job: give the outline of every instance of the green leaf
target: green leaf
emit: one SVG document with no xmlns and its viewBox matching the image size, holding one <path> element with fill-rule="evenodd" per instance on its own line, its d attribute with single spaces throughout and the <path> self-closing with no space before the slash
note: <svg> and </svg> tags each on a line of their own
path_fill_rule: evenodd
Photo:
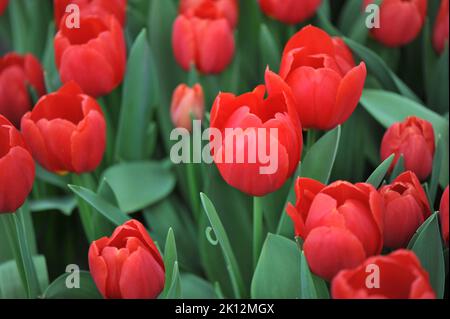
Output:
<svg viewBox="0 0 450 319">
<path fill-rule="evenodd" d="M 369 28 L 366 25 L 366 21 L 368 17 L 369 14 L 373 14 L 371 12 L 367 13 L 363 9 L 362 3 L 360 0 L 359 7 L 359 12 L 356 12 L 356 15 L 352 17 L 351 21 L 355 21 L 349 33 L 349 37 L 353 40 L 360 43 L 364 43 L 367 37 L 369 32 Z M 373 3 L 379 6 L 382 0 L 377 0 L 373 2 Z M 357 17 L 356 19 L 353 17 Z"/>
<path fill-rule="evenodd" d="M 65 189 L 70 182 L 70 180 L 69 176 L 62 176 L 51 173 L 45 170 L 45 169 L 38 165 L 36 165 L 36 177 L 41 180 L 52 185 L 60 188 Z"/>
<path fill-rule="evenodd" d="M 381 163 L 374 171 L 367 180 L 366 183 L 368 183 L 377 188 L 380 186 L 384 179 L 395 157 L 395 155 L 393 154 L 390 156 Z"/>
<path fill-rule="evenodd" d="M 439 178 L 441 174 L 441 170 L 445 151 L 444 147 L 445 147 L 443 142 L 441 136 L 437 136 L 437 140 L 436 141 L 437 145 L 433 161 L 432 170 L 429 189 L 430 202 L 431 204 L 435 203 L 436 195 L 439 183 Z"/>
<path fill-rule="evenodd" d="M 165 244 L 164 257 L 165 273 L 166 271 L 165 287 L 162 295 L 166 295 L 170 289 L 175 278 L 173 278 L 174 273 L 175 263 L 177 263 L 177 249 L 173 230 L 170 227 L 167 234 L 167 238 Z"/>
<path fill-rule="evenodd" d="M 27 298 L 27 294 L 22 284 L 15 260 L 10 260 L 0 264 L 0 298 L 7 299 L 22 299 Z M 40 256 L 33 256 L 33 260 L 34 266 L 37 271 L 37 276 L 39 284 L 41 290 L 44 290 L 48 285 L 48 277 L 47 270 L 46 261 L 44 256 L 38 255 Z"/>
<path fill-rule="evenodd" d="M 394 167 L 390 177 L 391 182 L 393 182 L 398 176 L 404 172 L 405 172 L 404 159 L 403 155 L 400 155 L 400 156 L 395 166 Z"/>
<path fill-rule="evenodd" d="M 436 212 L 426 220 L 424 224 L 419 228 L 408 246 L 417 256 L 425 270 L 429 273 L 431 285 L 436 293 L 438 298 L 443 298 L 445 287 L 445 266 L 442 242 L 442 239 L 440 234 L 439 219 L 439 214 Z"/>
<path fill-rule="evenodd" d="M 428 109 L 422 105 L 402 96 L 394 93 L 379 90 L 365 89 L 360 102 L 370 114 L 381 124 L 386 128 L 390 127 L 393 123 L 402 121 L 408 116 L 413 115 L 426 120 L 432 124 L 435 132 L 435 136 L 441 136 L 445 149 L 444 155 L 442 161 L 442 169 L 439 180 L 442 187 L 448 186 L 449 175 L 448 171 L 449 161 L 449 124 L 448 120 Z"/>
<path fill-rule="evenodd" d="M 265 68 L 268 66 L 271 70 L 278 70 L 281 58 L 280 53 L 281 51 L 277 44 L 277 43 L 273 35 L 269 29 L 266 24 L 261 24 L 260 27 L 259 38 L 259 42 L 262 58 L 262 67 Z"/>
<path fill-rule="evenodd" d="M 99 292 L 92 278 L 90 273 L 87 271 L 79 271 L 79 288 L 75 287 L 70 289 L 66 283 L 68 279 L 71 283 L 72 278 L 68 277 L 74 275 L 74 273 L 65 273 L 60 276 L 51 283 L 47 288 L 44 293 L 42 297 L 45 299 L 101 299 L 102 297 Z"/>
<path fill-rule="evenodd" d="M 144 150 L 146 149 L 148 124 L 150 120 L 152 107 L 156 104 L 157 89 L 158 79 L 156 73 L 152 52 L 147 39 L 147 33 L 145 29 L 140 33 L 132 46 L 128 60 L 127 69 L 124 82 L 122 102 L 115 148 L 117 160 L 140 160 L 144 159 Z"/>
<path fill-rule="evenodd" d="M 39 212 L 56 210 L 62 213 L 67 216 L 70 216 L 77 205 L 77 202 L 74 196 L 66 196 L 64 197 L 50 198 L 34 200 L 30 200 L 30 210 L 33 212 Z"/>
<path fill-rule="evenodd" d="M 233 288 L 236 299 L 241 297 L 245 295 L 245 290 L 242 279 L 235 256 L 233 252 L 227 235 L 220 219 L 213 204 L 210 200 L 204 193 L 200 193 L 200 196 L 204 210 L 212 227 L 216 236 L 217 240 L 220 245 L 226 263 L 229 276 L 232 283 Z"/>
<path fill-rule="evenodd" d="M 181 294 L 183 299 L 218 299 L 213 285 L 209 282 L 195 275 L 191 274 L 181 274 L 181 289 L 182 293 Z"/>
<path fill-rule="evenodd" d="M 119 207 L 122 211 L 129 212 L 133 212 L 138 211 L 163 199 L 169 195 L 175 186 L 175 178 L 172 172 L 161 162 L 134 162 L 130 163 L 125 163 L 116 165 L 109 168 L 104 172 L 104 177 L 116 195 Z"/>
<path fill-rule="evenodd" d="M 310 270 L 305 256 L 304 251 L 301 251 L 300 272 L 300 298 L 303 299 L 317 299 L 318 295 L 314 284 L 313 276 Z"/>
<path fill-rule="evenodd" d="M 251 285 L 251 297 L 258 299 L 295 299 L 300 297 L 300 255 L 296 243 L 293 241 L 281 236 L 268 233 L 257 265 L 255 271 Z"/>
<path fill-rule="evenodd" d="M 118 208 L 114 206 L 104 199 L 92 191 L 83 187 L 78 186 L 74 185 L 67 186 L 78 196 L 85 201 L 94 208 L 101 214 L 114 224 L 114 225 L 119 226 L 123 224 L 130 219 L 129 217 Z"/>
<path fill-rule="evenodd" d="M 168 290 L 167 294 L 164 299 L 180 299 L 181 297 L 181 282 L 178 265 L 178 262 L 175 261 L 173 268 L 172 280 L 171 285 Z"/>
</svg>

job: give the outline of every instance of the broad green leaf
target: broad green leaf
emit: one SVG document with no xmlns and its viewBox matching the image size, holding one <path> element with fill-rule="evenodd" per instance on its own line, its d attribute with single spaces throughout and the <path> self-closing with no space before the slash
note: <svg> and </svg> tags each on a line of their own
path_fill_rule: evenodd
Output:
<svg viewBox="0 0 450 319">
<path fill-rule="evenodd" d="M 329 35 L 334 36 L 342 36 L 342 35 L 341 31 L 336 28 L 331 22 L 329 17 L 330 9 L 330 5 L 329 0 L 323 0 L 322 3 L 317 12 L 317 25 L 329 34 Z"/>
<path fill-rule="evenodd" d="M 48 198 L 46 199 L 30 200 L 30 210 L 33 212 L 39 212 L 56 210 L 62 213 L 67 216 L 70 216 L 77 205 L 77 202 L 74 196 L 64 196 L 66 197 Z"/>
<path fill-rule="evenodd" d="M 87 271 L 79 271 L 79 287 L 73 287 L 74 282 L 72 277 L 77 274 L 73 273 L 67 273 L 63 274 L 53 281 L 47 288 L 44 293 L 42 297 L 45 299 L 101 299 L 102 297 L 99 292 L 92 278 L 90 273 Z"/>
<path fill-rule="evenodd" d="M 27 294 L 22 284 L 15 260 L 10 260 L 0 264 L 0 298 L 9 299 L 22 299 L 27 298 Z M 40 290 L 44 290 L 48 285 L 48 280 L 47 267 L 45 257 L 40 255 L 38 256 L 33 256 L 33 260 L 34 266 L 37 272 L 37 277 L 39 282 Z"/>
<path fill-rule="evenodd" d="M 449 124 L 448 120 L 428 109 L 422 105 L 411 100 L 394 93 L 379 90 L 365 89 L 360 102 L 370 114 L 381 124 L 386 128 L 390 127 L 393 123 L 402 121 L 408 116 L 413 115 L 426 120 L 432 124 L 435 132 L 435 137 L 440 135 L 445 146 L 445 150 L 442 162 L 442 169 L 439 180 L 442 187 L 448 186 L 449 176 L 448 170 L 449 162 Z"/>
<path fill-rule="evenodd" d="M 445 266 L 442 241 L 439 224 L 439 213 L 435 213 L 428 218 L 425 222 L 418 230 L 408 246 L 417 256 L 425 270 L 427 270 L 429 274 L 431 284 L 438 298 L 443 298 L 445 287 Z"/>
<path fill-rule="evenodd" d="M 268 233 L 265 241 L 251 284 L 251 297 L 258 299 L 295 299 L 300 297 L 300 254 L 295 242 L 284 237 Z"/>
<path fill-rule="evenodd" d="M 218 299 L 213 285 L 209 282 L 198 276 L 189 273 L 187 274 L 181 274 L 181 289 L 182 293 L 181 294 L 183 299 Z"/>
<path fill-rule="evenodd" d="M 278 46 L 276 41 L 273 35 L 269 29 L 266 24 L 261 24 L 259 34 L 259 42 L 262 58 L 262 67 L 265 68 L 268 66 L 271 70 L 278 70 L 281 58 L 280 54 L 281 50 Z"/>
<path fill-rule="evenodd" d="M 354 26 L 355 21 L 355 17 L 359 16 L 362 11 L 362 0 L 347 0 L 343 5 L 338 21 L 338 27 L 344 34 L 348 35 L 351 31 Z"/>
<path fill-rule="evenodd" d="M 173 278 L 175 263 L 177 263 L 178 258 L 177 255 L 177 250 L 174 233 L 171 227 L 167 234 L 167 238 L 165 243 L 164 256 L 164 261 L 166 277 L 165 280 L 165 287 L 163 293 L 165 296 L 170 289 L 175 278 Z"/>
<path fill-rule="evenodd" d="M 114 206 L 94 192 L 86 188 L 74 185 L 67 186 L 79 197 L 85 201 L 110 221 L 117 226 L 119 226 L 123 224 L 130 219 L 129 217 L 118 208 Z"/>
<path fill-rule="evenodd" d="M 390 176 L 390 181 L 392 182 L 400 175 L 404 172 L 405 172 L 404 159 L 403 155 L 400 155 L 400 156 L 395 166 L 394 167 Z"/>
<path fill-rule="evenodd" d="M 301 255 L 300 266 L 300 298 L 303 299 L 317 299 L 318 295 L 314 284 L 313 276 L 309 268 L 305 255 L 303 251 L 302 251 L 298 253 L 302 254 Z"/>
<path fill-rule="evenodd" d="M 430 202 L 433 206 L 434 201 L 435 203 L 436 195 L 439 183 L 439 178 L 441 174 L 441 167 L 443 162 L 443 158 L 445 153 L 444 144 L 442 140 L 441 136 L 437 136 L 437 143 L 436 150 L 434 156 L 431 176 L 429 190 Z"/>
<path fill-rule="evenodd" d="M 60 77 L 55 62 L 54 46 L 55 26 L 53 22 L 51 22 L 48 27 L 46 45 L 43 56 L 42 60 L 42 64 L 44 69 L 44 76 L 47 92 L 53 92 L 59 89 L 61 85 Z"/>
<path fill-rule="evenodd" d="M 158 81 L 152 52 L 148 42 L 146 30 L 144 28 L 138 36 L 133 45 L 128 59 L 126 75 L 125 75 L 120 115 L 115 148 L 117 160 L 144 160 L 144 150 L 146 149 L 148 124 L 150 120 L 152 107 L 156 105 L 158 88 L 157 87 Z"/>
<path fill-rule="evenodd" d="M 370 176 L 367 180 L 366 183 L 368 183 L 377 188 L 380 186 L 384 179 L 395 157 L 395 155 L 393 154 L 390 156 L 380 164 Z"/>
<path fill-rule="evenodd" d="M 179 270 L 178 266 L 178 262 L 175 261 L 173 268 L 172 281 L 170 286 L 165 297 L 165 299 L 180 299 L 181 297 L 181 282 Z"/>
<path fill-rule="evenodd" d="M 161 162 L 133 162 L 118 164 L 107 169 L 103 175 L 112 189 L 117 199 L 120 210 L 128 213 L 138 211 L 163 199 L 169 195 L 175 186 L 175 178 L 172 172 Z"/>
</svg>

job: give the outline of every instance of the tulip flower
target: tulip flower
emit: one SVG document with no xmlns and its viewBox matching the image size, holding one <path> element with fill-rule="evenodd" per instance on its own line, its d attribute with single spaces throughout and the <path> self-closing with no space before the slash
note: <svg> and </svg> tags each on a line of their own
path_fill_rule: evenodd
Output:
<svg viewBox="0 0 450 319">
<path fill-rule="evenodd" d="M 79 174 L 92 171 L 100 164 L 105 150 L 106 138 L 106 125 L 102 110 L 97 102 L 88 95 L 83 94 L 79 86 L 73 82 L 69 82 L 58 91 L 47 95 L 41 98 L 32 111 L 25 114 L 22 120 L 22 131 L 25 139 L 36 161 L 49 171 L 62 174 L 72 172 Z"/>
<path fill-rule="evenodd" d="M 221 18 L 217 19 L 204 17 L 200 18 L 196 16 L 190 17 L 183 15 L 179 15 L 176 19 L 173 26 L 172 41 L 172 45 L 175 58 L 179 65 L 186 71 L 190 70 L 191 66 L 195 65 L 198 70 L 205 74 L 216 74 L 222 72 L 231 62 L 233 58 L 235 50 L 235 45 L 233 32 L 229 24 L 225 18 Z"/>
<path fill-rule="evenodd" d="M 416 231 L 430 215 L 431 211 L 426 194 L 415 174 L 411 171 L 407 171 L 398 176 L 391 184 L 381 187 L 379 192 L 383 196 L 385 204 L 384 225 L 384 243 L 386 247 L 395 249 L 406 247 Z"/>
<path fill-rule="evenodd" d="M 369 184 L 363 183 L 353 184 L 343 181 L 337 181 L 328 186 L 314 180 L 306 178 L 298 178 L 295 185 L 296 196 L 297 200 L 295 206 L 289 203 L 287 208 L 287 212 L 294 224 L 296 236 L 302 238 L 304 242 L 303 247 L 306 258 L 312 272 L 329 281 L 341 270 L 355 267 L 362 263 L 367 257 L 379 254 L 383 246 L 383 200 L 375 188 Z"/>
<path fill-rule="evenodd" d="M 393 154 L 395 154 L 394 160 L 390 168 L 392 171 L 401 155 L 404 157 L 404 165 L 406 170 L 413 171 L 422 182 L 428 177 L 432 170 L 433 159 L 435 151 L 435 138 L 433 128 L 430 122 L 413 116 L 407 118 L 402 122 L 396 123 L 389 127 L 384 136 L 381 143 L 381 160 L 383 161 Z"/>
<path fill-rule="evenodd" d="M 131 220 L 116 228 L 111 237 L 104 237 L 91 243 L 88 255 L 90 272 L 97 287 L 104 298 L 109 299 L 154 299 L 160 294 L 164 287 L 165 279 L 165 270 L 163 260 L 156 246 L 144 227 L 141 223 L 136 220 Z"/>
<path fill-rule="evenodd" d="M 39 97 L 45 94 L 45 87 L 43 70 L 38 60 L 33 55 L 29 54 L 22 56 L 15 53 L 10 53 L 0 58 L 0 114 L 6 116 L 18 129 L 20 126 L 20 122 L 23 115 L 31 109 L 33 102 L 29 91 L 30 87 L 35 93 Z"/>
<path fill-rule="evenodd" d="M 321 4 L 322 0 L 304 0 L 300 1 L 296 0 L 258 0 L 260 6 L 262 11 L 268 16 L 287 24 L 297 24 L 302 22 L 314 15 Z"/>
<path fill-rule="evenodd" d="M 55 25 L 59 27 L 62 18 L 67 12 L 66 10 L 68 5 L 73 4 L 78 5 L 81 15 L 89 15 L 91 14 L 101 16 L 113 15 L 119 22 L 122 26 L 125 24 L 126 16 L 127 0 L 54 0 L 54 11 Z"/>
<path fill-rule="evenodd" d="M 355 109 L 361 96 L 366 76 L 366 67 L 364 63 L 355 66 L 353 59 L 349 50 L 343 42 L 337 39 L 333 39 L 325 32 L 317 27 L 307 26 L 302 29 L 289 40 L 284 50 L 281 63 L 280 74 L 286 81 L 292 89 L 296 100 L 297 109 L 303 128 L 308 129 L 314 129 L 329 130 L 346 121 L 351 115 Z"/>
<path fill-rule="evenodd" d="M 342 271 L 333 279 L 331 291 L 333 299 L 435 299 L 436 297 L 429 280 L 429 276 L 426 270 L 421 266 L 420 262 L 416 256 L 412 251 L 404 250 L 398 250 L 386 256 L 378 256 L 367 259 L 365 262 L 354 269 Z"/>
<path fill-rule="evenodd" d="M 379 27 L 375 27 L 371 29 L 372 36 L 379 42 L 388 47 L 399 47 L 410 43 L 419 35 L 425 21 L 427 12 L 427 0 L 383 0 L 380 7 L 379 14 Z M 364 8 L 368 5 L 374 2 L 374 0 L 364 0 Z"/>
<path fill-rule="evenodd" d="M 209 12 L 212 12 L 215 16 L 216 19 L 221 18 L 225 18 L 228 22 L 231 28 L 235 28 L 238 22 L 239 10 L 239 5 L 237 0 L 181 0 L 179 7 L 179 13 L 186 16 L 198 16 L 200 17 L 205 15 L 208 16 Z"/>
<path fill-rule="evenodd" d="M 200 84 L 196 84 L 191 88 L 184 84 L 180 84 L 175 90 L 173 94 L 171 108 L 171 118 L 173 123 L 175 127 L 180 127 L 185 128 L 190 131 L 192 130 L 192 118 L 199 120 L 203 119 L 205 101 L 204 103 L 204 95 L 202 87 Z"/>
<path fill-rule="evenodd" d="M 3 14 L 7 7 L 9 2 L 9 0 L 0 0 L 0 17 Z"/>
<path fill-rule="evenodd" d="M 124 77 L 126 57 L 126 51 L 123 31 L 120 25 L 114 17 L 102 18 L 98 16 L 93 16 L 83 17 L 80 18 L 80 28 L 68 28 L 66 24 L 62 23 L 54 41 L 56 64 L 60 74 L 63 84 L 72 81 L 77 82 L 86 94 L 96 97 L 109 93 L 121 83 Z"/>
<path fill-rule="evenodd" d="M 449 33 L 449 0 L 441 0 L 441 2 L 437 18 L 434 26 L 433 39 L 433 45 L 435 50 L 440 54 L 443 52 L 446 44 L 448 45 Z"/>
<path fill-rule="evenodd" d="M 443 239 L 447 246 L 448 248 L 449 244 L 449 186 L 447 186 L 442 196 L 440 204 L 440 215 L 441 227 Z"/>
<path fill-rule="evenodd" d="M 0 213 L 6 213 L 15 211 L 22 206 L 32 189 L 35 175 L 35 167 L 33 159 L 26 147 L 24 140 L 18 131 L 4 116 L 0 115 Z"/>
<path fill-rule="evenodd" d="M 265 75 L 266 81 L 266 86 L 260 85 L 251 92 L 239 96 L 229 93 L 220 93 L 215 100 L 211 112 L 211 128 L 218 129 L 223 137 L 219 143 L 213 138 L 210 142 L 220 144 L 214 150 L 214 160 L 222 176 L 227 183 L 245 193 L 255 196 L 262 196 L 275 191 L 281 187 L 284 183 L 294 172 L 299 162 L 303 144 L 300 123 L 295 111 L 293 98 L 290 89 L 279 76 L 267 70 Z M 268 156 L 268 158 L 262 158 L 261 153 Z M 268 96 L 264 98 L 267 90 Z"/>
</svg>

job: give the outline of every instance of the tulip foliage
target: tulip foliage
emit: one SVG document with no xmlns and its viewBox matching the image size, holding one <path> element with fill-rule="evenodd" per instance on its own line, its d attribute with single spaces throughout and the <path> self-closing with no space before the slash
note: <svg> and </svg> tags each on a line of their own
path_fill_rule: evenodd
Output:
<svg viewBox="0 0 450 319">
<path fill-rule="evenodd" d="M 449 172 L 449 97 L 448 0 L 345 0 L 0 0 L 0 298 L 97 298 L 114 299 L 249 298 L 336 299 L 369 298 L 444 298 L 448 296 Z"/>
</svg>

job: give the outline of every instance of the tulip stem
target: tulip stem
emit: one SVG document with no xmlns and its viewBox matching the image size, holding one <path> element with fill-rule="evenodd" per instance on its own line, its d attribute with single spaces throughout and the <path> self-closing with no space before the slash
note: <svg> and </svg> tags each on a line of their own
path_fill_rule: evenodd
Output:
<svg viewBox="0 0 450 319">
<path fill-rule="evenodd" d="M 263 234 L 263 211 L 262 198 L 254 196 L 253 199 L 253 265 L 255 269 L 256 267 L 262 246 Z"/>
<path fill-rule="evenodd" d="M 198 186 L 196 178 L 195 169 L 194 163 L 187 163 L 186 166 L 187 179 L 188 185 L 188 189 L 193 215 L 196 221 L 199 222 L 200 216 L 200 209 L 201 207 Z"/>
<path fill-rule="evenodd" d="M 24 289 L 28 298 L 33 299 L 38 297 L 40 293 L 40 287 L 33 259 L 28 245 L 22 218 L 22 210 L 20 207 L 16 213 L 4 215 L 6 234 L 15 259 L 18 271 L 23 284 Z"/>
<path fill-rule="evenodd" d="M 307 132 L 306 150 L 305 154 L 310 151 L 310 150 L 315 143 L 317 139 L 318 133 L 319 132 L 313 129 L 309 129 Z"/>
</svg>

